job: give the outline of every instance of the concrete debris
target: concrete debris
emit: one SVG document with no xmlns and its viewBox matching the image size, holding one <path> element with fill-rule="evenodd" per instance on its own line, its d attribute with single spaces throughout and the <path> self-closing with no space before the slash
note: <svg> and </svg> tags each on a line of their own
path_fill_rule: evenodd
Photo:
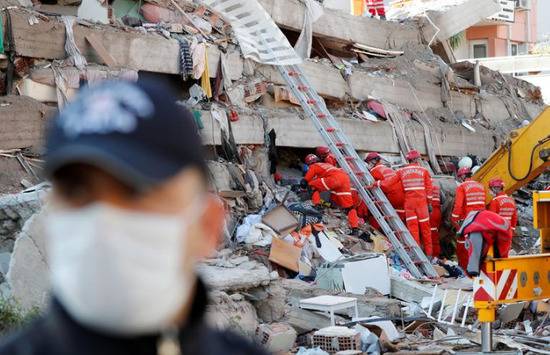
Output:
<svg viewBox="0 0 550 355">
<path fill-rule="evenodd" d="M 279 352 L 286 352 L 292 349 L 296 340 L 297 334 L 293 328 L 287 324 L 281 323 L 274 323 L 270 324 L 262 324 L 257 328 L 256 333 L 257 341 L 266 347 L 270 351 L 274 353 Z"/>
<path fill-rule="evenodd" d="M 502 9 L 498 2 L 491 0 L 430 0 L 428 1 L 417 1 L 409 2 L 401 7 L 390 7 L 388 14 L 388 18 L 398 20 L 402 20 L 416 17 L 427 18 L 427 24 L 424 34 L 426 40 L 431 44 L 434 37 L 441 41 L 445 41 L 455 34 L 459 33 L 494 15 Z"/>
<path fill-rule="evenodd" d="M 33 192 L 14 194 L 0 196 L 0 250 L 3 252 L 12 252 L 16 240 L 18 236 L 28 219 L 40 210 L 44 202 L 46 191 L 42 190 Z"/>
<path fill-rule="evenodd" d="M 268 285 L 270 283 L 271 279 L 268 268 L 259 263 L 254 263 L 252 270 L 248 264 L 246 267 L 235 267 L 229 268 L 224 265 L 224 267 L 207 265 L 207 264 L 200 265 L 197 267 L 197 271 L 207 285 L 216 290 L 239 290 Z"/>
<path fill-rule="evenodd" d="M 11 290 L 11 296 L 25 309 L 29 310 L 35 307 L 43 307 L 48 303 L 49 285 L 49 279 L 48 266 L 46 255 L 44 225 L 46 217 L 43 213 L 38 213 L 28 219 L 16 240 L 10 260 L 9 267 L 6 277 L 9 286 Z"/>
<path fill-rule="evenodd" d="M 259 324 L 255 309 L 251 303 L 243 299 L 236 299 L 221 291 L 215 291 L 210 294 L 211 301 L 207 308 L 206 318 L 208 323 L 218 328 L 228 329 L 232 329 L 237 332 L 244 334 L 251 338 L 254 337 L 257 328 Z"/>
</svg>

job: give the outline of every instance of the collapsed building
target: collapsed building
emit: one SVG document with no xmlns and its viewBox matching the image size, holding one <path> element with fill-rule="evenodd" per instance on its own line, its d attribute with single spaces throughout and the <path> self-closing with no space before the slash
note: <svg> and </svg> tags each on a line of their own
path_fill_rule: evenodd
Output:
<svg viewBox="0 0 550 355">
<path fill-rule="evenodd" d="M 460 348 L 475 348 L 475 327 L 471 302 L 471 283 L 450 278 L 439 288 L 414 281 L 392 251 L 391 245 L 383 235 L 369 227 L 367 239 L 349 236 L 343 213 L 329 208 L 320 218 L 326 228 L 323 238 L 333 247 L 311 251 L 308 262 L 300 262 L 303 246 L 278 241 L 301 223 L 277 207 L 286 202 L 303 203 L 299 195 L 287 190 L 301 178 L 299 162 L 316 147 L 325 144 L 275 67 L 246 58 L 227 21 L 198 2 L 155 0 L 140 2 L 117 0 L 110 4 L 87 0 L 77 3 L 26 3 L 13 0 L 1 0 L 5 55 L 0 58 L 0 157 L 0 192 L 7 194 L 0 199 L 0 265 L 4 281 L 0 287 L 2 295 L 15 298 L 26 308 L 45 305 L 48 292 L 47 269 L 42 228 L 47 183 L 40 185 L 40 157 L 47 121 L 82 87 L 107 79 L 134 80 L 152 77 L 168 81 L 181 95 L 181 103 L 192 111 L 209 155 L 213 186 L 226 203 L 229 214 L 223 245 L 216 256 L 199 266 L 199 272 L 212 290 L 210 311 L 211 321 L 220 327 L 233 327 L 252 337 L 259 335 L 269 346 L 273 337 L 288 345 L 284 350 L 297 346 L 319 346 L 326 350 L 358 350 L 354 345 L 332 348 L 322 342 L 335 337 L 354 340 L 372 331 L 370 352 L 424 351 L 436 348 L 435 353 Z M 454 191 L 453 167 L 461 156 L 469 156 L 481 163 L 514 130 L 539 115 L 544 108 L 540 90 L 527 82 L 468 63 L 455 63 L 447 38 L 499 10 L 492 0 L 450 1 L 450 5 L 417 14 L 398 13 L 395 22 L 359 17 L 322 7 L 312 0 L 258 0 L 292 45 L 297 42 L 306 47 L 306 58 L 300 66 L 317 93 L 322 96 L 358 152 L 378 151 L 398 166 L 405 152 L 414 147 L 426 157 L 447 196 L 444 209 L 448 214 Z M 357 299 L 357 315 L 350 309 L 339 310 L 333 319 L 302 304 L 302 300 L 320 296 L 337 296 Z M 543 322 L 532 319 L 538 328 L 530 333 L 524 322 L 534 315 L 517 307 L 504 310 L 503 323 L 521 321 L 524 336 L 549 333 Z M 354 316 L 363 319 L 359 329 L 334 329 L 316 334 L 330 324 L 348 324 Z M 502 337 L 501 342 L 511 348 L 528 349 L 523 337 Z M 381 272 L 379 280 L 351 277 L 368 267 Z M 446 276 L 456 271 L 452 263 L 438 271 Z M 415 318 L 396 327 L 392 321 L 404 316 Z M 501 335 L 514 335 L 504 326 Z M 275 173 L 283 179 L 275 184 Z M 437 325 L 423 325 L 435 320 Z"/>
</svg>

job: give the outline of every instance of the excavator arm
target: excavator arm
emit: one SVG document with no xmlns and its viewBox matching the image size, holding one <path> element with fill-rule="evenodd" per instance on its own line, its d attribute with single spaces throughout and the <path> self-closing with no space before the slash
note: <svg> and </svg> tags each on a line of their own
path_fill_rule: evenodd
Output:
<svg viewBox="0 0 550 355">
<path fill-rule="evenodd" d="M 487 187 L 489 182 L 492 178 L 499 177 L 505 182 L 505 193 L 510 194 L 524 186 L 544 172 L 546 168 L 550 166 L 550 108 L 547 108 L 527 126 L 523 127 L 512 132 L 507 140 L 494 152 L 474 175 L 473 179 L 482 183 Z"/>
</svg>

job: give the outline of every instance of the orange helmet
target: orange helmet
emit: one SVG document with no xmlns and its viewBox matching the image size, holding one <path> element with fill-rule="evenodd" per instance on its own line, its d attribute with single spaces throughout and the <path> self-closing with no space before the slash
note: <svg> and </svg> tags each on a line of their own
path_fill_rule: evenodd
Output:
<svg viewBox="0 0 550 355">
<path fill-rule="evenodd" d="M 406 154 L 406 158 L 409 162 L 410 161 L 417 159 L 421 157 L 420 153 L 416 150 L 411 150 Z"/>
<path fill-rule="evenodd" d="M 316 155 L 322 158 L 326 157 L 330 152 L 330 150 L 328 147 L 324 146 L 320 146 L 316 148 Z"/>
<path fill-rule="evenodd" d="M 367 163 L 373 160 L 377 159 L 381 159 L 381 157 L 379 153 L 375 152 L 371 152 L 366 156 L 365 161 Z"/>
<path fill-rule="evenodd" d="M 459 169 L 456 176 L 460 178 L 465 176 L 471 174 L 471 169 L 467 167 L 463 167 Z"/>
<path fill-rule="evenodd" d="M 498 178 L 494 178 L 489 181 L 489 187 L 491 188 L 495 187 L 504 189 L 504 182 L 502 179 Z"/>
<path fill-rule="evenodd" d="M 307 165 L 310 165 L 316 163 L 320 161 L 318 156 L 314 154 L 308 154 L 305 158 L 305 160 L 304 160 Z"/>
</svg>

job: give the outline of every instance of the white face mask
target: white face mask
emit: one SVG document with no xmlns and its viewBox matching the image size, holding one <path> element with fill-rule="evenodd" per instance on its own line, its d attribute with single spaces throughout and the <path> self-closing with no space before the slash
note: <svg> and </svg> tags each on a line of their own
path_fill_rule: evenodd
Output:
<svg viewBox="0 0 550 355">
<path fill-rule="evenodd" d="M 49 214 L 47 228 L 49 262 L 53 292 L 69 313 L 77 320 L 83 324 L 99 330 L 122 335 L 135 335 L 159 332 L 173 325 L 174 318 L 191 296 L 192 274 L 184 271 L 183 261 L 186 233 L 189 226 L 201 212 L 195 213 L 185 221 L 184 216 L 171 216 L 130 211 L 99 203 L 84 208 L 62 211 L 53 211 Z"/>
</svg>

